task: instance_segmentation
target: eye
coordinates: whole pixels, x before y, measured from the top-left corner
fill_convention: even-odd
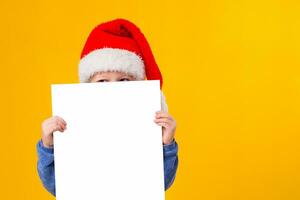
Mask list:
[[[106,79],[101,79],[99,80],[95,81],[97,82],[108,82],[108,80]]]
[[[128,78],[123,78],[118,81],[130,81],[130,79]]]

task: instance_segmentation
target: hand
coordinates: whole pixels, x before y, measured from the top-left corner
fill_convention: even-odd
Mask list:
[[[53,147],[53,132],[56,131],[64,132],[65,129],[66,131],[66,122],[61,117],[57,116],[53,116],[43,121],[42,126],[42,142],[45,147],[50,148],[52,145]]]
[[[159,111],[157,112],[156,113],[154,122],[160,126],[162,126],[162,131],[163,131],[162,135],[163,139],[163,144],[167,145],[172,143],[172,142],[174,138],[176,127],[176,123],[174,119],[173,119],[171,115],[170,116],[167,112]]]

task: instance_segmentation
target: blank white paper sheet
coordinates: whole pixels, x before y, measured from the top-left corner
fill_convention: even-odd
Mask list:
[[[162,132],[161,127],[154,123],[155,112],[161,109],[161,101],[159,81],[141,81],[94,83],[62,84],[51,85],[52,99],[52,114],[62,117],[67,123],[67,129],[63,133],[56,131],[54,135],[54,148],[56,191],[56,200],[165,200],[164,187]]]

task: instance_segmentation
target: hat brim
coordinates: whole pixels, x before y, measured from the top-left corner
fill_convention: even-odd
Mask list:
[[[80,82],[88,82],[92,75],[98,72],[116,71],[125,73],[131,75],[137,79],[137,80],[141,80],[145,79],[145,68],[144,63],[141,57],[135,53],[124,49],[112,48],[102,48],[94,50],[82,58],[79,63],[79,78]]]

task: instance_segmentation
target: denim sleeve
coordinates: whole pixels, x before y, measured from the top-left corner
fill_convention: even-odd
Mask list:
[[[44,147],[41,140],[39,140],[36,146],[37,146],[38,160],[37,167],[39,176],[42,182],[44,187],[53,195],[55,196],[55,182],[54,163],[54,149],[52,148],[48,148]]]
[[[178,146],[175,140],[173,140],[173,142],[171,144],[167,145],[163,145],[164,167],[164,174],[165,190],[167,190],[173,183],[175,179],[176,173],[178,166]]]

